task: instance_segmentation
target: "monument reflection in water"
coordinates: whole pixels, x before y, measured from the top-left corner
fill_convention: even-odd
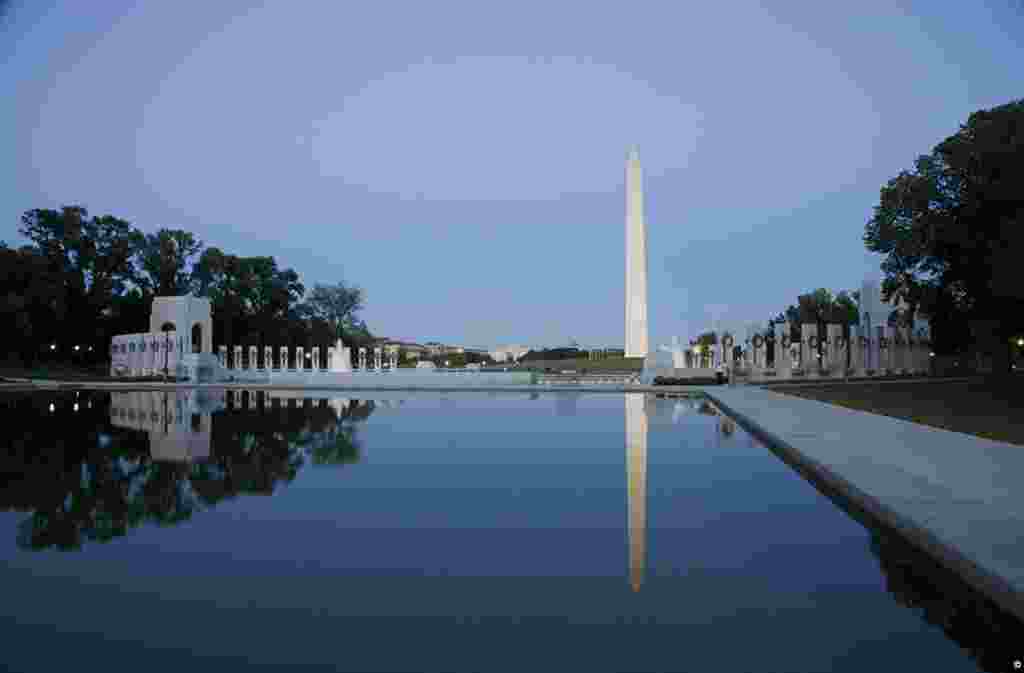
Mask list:
[[[627,482],[629,567],[629,582],[633,592],[638,592],[642,586],[646,563],[646,517],[647,451],[649,427],[652,418],[658,418],[659,396],[653,396],[642,393],[626,393],[625,397],[625,438]],[[731,436],[735,431],[735,421],[721,414],[706,399],[682,396],[675,399],[670,417],[672,425],[680,425],[688,414],[717,415],[719,419],[717,431],[721,436]]]

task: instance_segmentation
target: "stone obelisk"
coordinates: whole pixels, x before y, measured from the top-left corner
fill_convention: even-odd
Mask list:
[[[625,357],[646,357],[648,353],[647,297],[647,270],[646,233],[643,212],[643,198],[641,172],[638,151],[634,145],[629,152],[626,164],[626,267],[625,290]]]

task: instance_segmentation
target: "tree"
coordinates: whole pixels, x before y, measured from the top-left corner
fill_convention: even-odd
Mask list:
[[[140,280],[131,260],[134,254],[133,243],[138,239],[135,231],[128,222],[109,215],[89,218],[87,210],[80,206],[64,206],[61,210],[37,209],[26,211],[22,216],[19,232],[34,243],[36,251],[47,260],[48,270],[61,276],[65,320],[80,327],[75,332],[76,341],[102,346],[110,336],[102,318],[114,299]],[[57,334],[57,341],[66,349],[69,345],[66,329]]]
[[[311,308],[315,317],[325,321],[333,327],[337,338],[343,338],[346,332],[353,330],[357,320],[357,313],[364,308],[365,293],[361,288],[354,286],[350,287],[341,282],[332,285],[316,284],[306,302]]]
[[[191,288],[191,269],[189,268],[192,258],[202,250],[203,243],[191,233],[183,230],[162,228],[152,235],[136,232],[134,240],[135,260],[140,270],[140,278],[145,289],[152,295],[167,296],[175,296],[187,293]]]
[[[939,332],[964,320],[971,323],[982,350],[992,349],[997,357],[994,370],[1000,373],[1010,372],[1011,338],[1024,327],[1024,287],[1016,275],[1015,256],[1024,242],[1024,192],[1019,188],[1024,176],[1024,98],[992,109],[974,112],[956,133],[935,146],[930,154],[918,158],[913,171],[903,171],[881,188],[879,202],[865,228],[864,241],[868,250],[886,255],[881,267],[885,275],[882,288],[883,300],[898,297],[908,305],[905,320],[910,320],[919,308],[932,318],[934,337],[946,347],[964,348]]]
[[[19,354],[23,364],[32,364],[40,355],[41,348],[53,343],[64,329],[64,321],[68,310],[63,271],[35,248],[28,246],[15,250],[0,241],[0,276],[4,281],[0,294],[0,322],[13,328],[7,336],[8,350]]]
[[[271,334],[278,335],[284,334],[289,342],[301,338],[306,326],[305,321],[310,315],[298,304],[306,289],[293,269],[279,269],[274,257],[240,257],[225,253],[216,247],[205,250],[193,270],[191,278],[193,293],[210,298],[214,317],[214,341],[220,343],[235,343],[237,339],[248,338],[254,345]],[[275,339],[273,346],[281,340]]]

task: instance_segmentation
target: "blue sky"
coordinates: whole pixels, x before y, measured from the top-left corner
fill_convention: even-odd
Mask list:
[[[6,93],[0,108],[4,152],[0,164],[0,239],[18,245],[18,217],[26,209],[75,203],[128,219],[144,230],[186,227],[212,246],[243,255],[271,255],[300,272],[307,285],[344,279],[367,289],[367,324],[380,336],[491,346],[501,343],[622,345],[624,313],[624,163],[628,145],[638,143],[645,179],[649,256],[649,321],[654,345],[719,324],[732,328],[768,318],[814,287],[855,288],[881,261],[865,252],[860,239],[881,185],[957,128],[971,112],[1024,96],[1024,4],[1016,0],[985,2],[859,3],[329,2],[15,2],[0,19],[0,81]]]

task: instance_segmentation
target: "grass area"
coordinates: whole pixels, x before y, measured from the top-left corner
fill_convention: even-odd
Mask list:
[[[825,402],[845,407],[892,417],[989,439],[1024,445],[1024,398],[1021,394],[1024,377],[1014,376],[1003,379],[979,379],[968,381],[934,381],[915,383],[872,383],[824,384],[820,386],[765,386],[776,392]]]

